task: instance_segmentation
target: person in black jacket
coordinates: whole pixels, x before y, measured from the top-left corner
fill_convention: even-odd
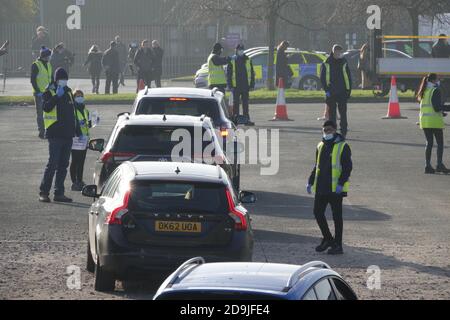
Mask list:
[[[329,119],[335,123],[337,119],[337,110],[338,108],[341,119],[340,124],[341,134],[346,137],[348,128],[347,115],[347,103],[351,95],[352,82],[351,73],[346,60],[343,56],[343,48],[338,45],[334,45],[329,57],[321,66],[321,82],[325,92],[327,105],[329,110]]]
[[[72,147],[73,137],[81,135],[81,130],[75,116],[74,98],[71,89],[67,86],[68,78],[68,74],[64,69],[60,68],[55,71],[55,83],[49,86],[43,96],[44,102],[44,118],[46,130],[45,135],[48,140],[49,146],[49,159],[41,182],[39,200],[41,202],[50,202],[49,195],[55,173],[54,202],[72,202],[72,200],[64,195],[65,192],[64,183],[67,173]]]
[[[447,39],[443,38],[441,38],[433,45],[432,52],[432,57],[435,58],[450,58],[450,46]],[[440,34],[439,37],[446,37],[446,35],[444,34]]]
[[[310,195],[314,190],[315,194],[314,209],[314,214],[324,239],[316,249],[317,252],[322,252],[331,247],[327,254],[343,254],[342,243],[343,228],[342,207],[343,197],[347,196],[348,183],[353,167],[351,156],[351,150],[344,137],[336,132],[337,126],[335,122],[329,120],[324,123],[323,128],[323,140],[318,146],[316,152],[316,163],[311,173],[307,186],[307,191]],[[328,204],[331,206],[335,228],[335,237],[332,236],[327,223],[325,212]],[[338,166],[337,173],[333,177],[333,166]],[[333,157],[334,152],[338,157]]]
[[[97,45],[94,45],[90,48],[87,59],[84,64],[84,66],[88,66],[88,70],[91,77],[92,85],[92,93],[100,94],[99,93],[100,79],[102,68],[102,58],[103,54],[99,49]]]
[[[255,86],[255,74],[251,60],[244,52],[245,48],[241,43],[236,48],[236,55],[228,65],[227,70],[227,79],[228,87],[231,88],[233,96],[233,117],[239,116],[239,111],[240,101],[242,98],[243,112],[244,116],[248,119],[247,126],[252,126],[255,124],[250,120],[249,109],[249,93]]]
[[[157,88],[161,88],[162,67],[163,61],[164,51],[160,46],[159,42],[157,40],[153,40],[155,41],[152,41],[152,51],[154,60],[153,61],[153,79]]]
[[[291,87],[290,86],[291,81],[293,74],[293,72],[289,65],[287,56],[285,51],[286,51],[289,46],[290,45],[288,41],[282,41],[278,47],[277,49],[276,64],[276,85],[279,86],[279,82],[280,78],[282,78],[284,82],[285,88]]]
[[[152,76],[153,68],[153,60],[154,58],[153,53],[150,47],[150,44],[148,40],[143,40],[140,47],[136,53],[134,59],[134,63],[138,69],[137,86],[139,87],[140,80],[143,80],[146,86],[151,87],[151,83],[153,75]]]
[[[70,50],[66,49],[64,43],[60,42],[54,49],[50,60],[54,71],[55,70],[59,68],[63,68],[69,75],[70,73],[70,67],[73,66],[74,62],[74,55]]]
[[[110,94],[111,84],[113,88],[113,94],[117,94],[119,85],[120,64],[119,55],[116,49],[116,42],[112,41],[109,48],[104,53],[102,59],[102,65],[106,75],[105,94]]]

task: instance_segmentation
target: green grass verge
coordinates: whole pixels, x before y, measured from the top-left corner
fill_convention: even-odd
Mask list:
[[[128,94],[108,95],[87,95],[86,100],[88,104],[132,104],[136,95],[133,93],[126,93]],[[286,92],[286,98],[288,102],[300,103],[303,102],[322,102],[324,99],[324,93],[321,91],[301,91],[293,89],[288,89]],[[274,103],[277,96],[277,91],[271,91],[264,89],[252,91],[250,95],[251,102],[256,103]],[[33,96],[0,96],[0,105],[9,105],[34,104]],[[387,100],[387,98],[375,98],[371,90],[354,90],[352,93],[352,97],[351,101],[366,102],[374,102]],[[398,93],[401,100],[408,101],[413,101],[413,92],[407,92],[405,93]]]

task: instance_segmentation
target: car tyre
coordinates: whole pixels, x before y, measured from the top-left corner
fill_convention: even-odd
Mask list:
[[[94,285],[95,290],[101,292],[109,292],[114,291],[115,287],[115,279],[111,272],[105,270],[104,268],[100,266],[100,262],[98,257],[97,262],[95,266]]]
[[[321,80],[316,77],[310,76],[306,76],[300,81],[299,85],[299,89],[305,91],[316,91],[321,89],[321,85],[320,81]]]
[[[95,263],[91,253],[90,244],[88,239],[87,248],[87,255],[86,270],[91,273],[94,273],[95,271]]]

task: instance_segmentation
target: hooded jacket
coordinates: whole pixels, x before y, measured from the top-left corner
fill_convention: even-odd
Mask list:
[[[336,134],[334,139],[329,141],[323,140],[324,145],[320,160],[320,174],[317,181],[316,195],[328,195],[332,194],[332,160],[331,158],[334,145],[345,141],[345,139],[341,134]],[[351,156],[351,149],[347,144],[343,150],[342,156],[341,158],[342,172],[337,185],[343,186],[349,179],[353,168]],[[318,151],[316,150],[316,163],[309,178],[309,185],[314,185],[316,173]],[[342,196],[347,196],[347,193],[343,193]]]

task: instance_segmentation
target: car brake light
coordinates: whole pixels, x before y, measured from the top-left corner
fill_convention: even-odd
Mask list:
[[[101,156],[100,160],[104,163],[108,162],[110,159],[114,158],[115,161],[124,161],[129,160],[135,156],[137,155],[134,153],[129,153],[111,152],[107,152]]]
[[[125,194],[122,205],[113,210],[112,211],[106,218],[105,224],[112,225],[120,225],[122,224],[122,220],[121,220],[124,215],[128,213],[128,206],[130,194],[130,191],[127,191]]]
[[[188,99],[186,98],[169,98],[170,101],[188,101]]]
[[[231,193],[227,188],[226,192],[230,213],[230,215],[233,219],[235,222],[235,230],[240,231],[244,231],[248,228],[246,219],[243,213],[236,209]]]

